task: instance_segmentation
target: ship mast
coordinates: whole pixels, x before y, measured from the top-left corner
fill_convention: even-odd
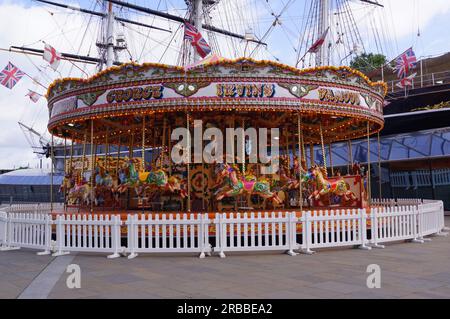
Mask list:
[[[330,15],[329,0],[320,0],[319,7],[320,12],[319,13],[319,18],[318,35],[320,36],[326,32],[330,25]],[[330,64],[328,62],[329,50],[327,42],[328,34],[324,40],[324,44],[320,48],[316,55],[316,65],[318,66]]]
[[[113,65],[114,57],[114,13],[112,9],[112,2],[108,2],[107,26],[106,35],[107,52],[106,53],[106,67],[108,68],[112,66]]]
[[[203,0],[193,0],[192,10],[191,15],[191,19],[195,27],[197,28],[198,32],[202,33],[203,28],[202,27],[203,7]],[[194,63],[200,60],[201,58],[197,51],[196,50],[192,48],[190,49],[193,49],[194,54],[193,55],[193,61]]]

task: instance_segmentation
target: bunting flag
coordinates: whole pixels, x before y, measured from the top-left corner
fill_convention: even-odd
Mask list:
[[[405,78],[411,69],[413,69],[416,67],[417,61],[416,57],[412,48],[410,48],[407,50],[395,59],[395,65],[394,72],[396,72],[399,79]]]
[[[308,50],[307,52],[312,53],[317,53],[325,41],[325,39],[328,33],[329,29],[328,27],[325,32],[321,35],[319,39],[315,42],[313,44]]]
[[[61,58],[61,54],[57,51],[51,46],[49,44],[45,44],[44,52],[43,55],[43,59],[48,62],[53,70],[56,71],[59,65]]]
[[[199,31],[198,32],[197,28],[189,23],[185,22],[184,25],[184,39],[189,41],[191,44],[196,50],[199,55],[203,58],[207,56],[211,51],[210,47]]]
[[[31,99],[30,100],[34,102],[35,104],[40,98],[41,96],[42,95],[34,91],[30,90],[27,91],[29,92],[25,95],[27,96]]]
[[[25,73],[15,66],[10,62],[8,62],[8,64],[0,73],[0,84],[1,84],[10,89],[12,89],[17,83],[25,74]]]
[[[415,77],[417,73],[414,73],[409,76],[404,78],[395,85],[401,88],[405,88],[407,86],[412,86],[412,82],[414,77]]]
[[[188,70],[205,65],[206,64],[217,62],[225,60],[224,58],[216,54],[213,54],[208,57],[190,65],[186,66],[185,69]]]

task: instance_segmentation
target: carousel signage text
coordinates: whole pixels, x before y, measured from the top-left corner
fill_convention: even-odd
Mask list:
[[[325,89],[321,88],[318,90],[319,94],[319,98],[320,100],[325,102],[342,103],[356,105],[360,105],[360,97],[358,93],[356,93],[348,91],[334,91],[331,89]]]
[[[106,98],[108,103],[118,102],[117,103],[123,102],[127,102],[131,100],[136,101],[154,99],[160,99],[163,97],[163,93],[164,87],[162,86],[146,86],[144,87],[138,87],[123,89],[112,90],[107,94]]]
[[[254,98],[260,98],[264,97],[269,98],[273,97],[275,93],[275,84],[267,84],[259,83],[255,84],[245,83],[246,84],[238,83],[222,83],[220,84],[216,84],[217,96],[222,97]]]

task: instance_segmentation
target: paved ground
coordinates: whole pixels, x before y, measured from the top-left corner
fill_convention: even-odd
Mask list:
[[[109,260],[102,255],[80,254],[62,257],[36,256],[33,252],[24,250],[4,252],[0,252],[0,298],[174,298],[450,298],[450,236],[448,237],[433,237],[432,241],[424,244],[406,243],[388,244],[385,249],[375,249],[368,251],[355,249],[321,250],[314,255],[300,255],[293,257],[277,253],[231,254],[225,259],[221,259],[216,256],[200,259],[190,256],[141,255],[132,261],[125,258]],[[68,289],[66,283],[68,274],[64,271],[69,263],[78,264],[81,268],[81,289]],[[366,285],[367,276],[366,269],[369,264],[378,264],[381,268],[381,289],[369,289]],[[446,217],[446,224],[450,226],[450,217]]]

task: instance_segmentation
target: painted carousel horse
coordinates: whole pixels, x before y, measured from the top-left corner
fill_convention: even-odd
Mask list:
[[[187,193],[182,184],[181,180],[174,176],[170,176],[162,169],[158,169],[154,171],[144,172],[138,173],[138,177],[141,184],[143,184],[145,188],[150,188],[150,189],[154,188],[172,193],[179,192],[180,196],[184,199],[187,195]]]
[[[226,185],[220,188],[215,192],[216,200],[219,201],[226,197],[232,197],[240,195],[244,193],[251,195],[259,195],[264,198],[272,201],[276,204],[281,204],[282,200],[278,197],[276,193],[270,191],[270,183],[266,180],[261,179],[259,180],[254,176],[246,175],[248,176],[242,176],[238,175],[238,171],[235,167],[225,164],[223,170],[219,173],[218,178],[221,179],[226,180]]]
[[[88,183],[84,182],[77,184],[69,190],[68,195],[68,203],[69,205],[82,204],[89,205],[91,202],[91,188]]]
[[[318,202],[323,206],[327,206],[331,204],[331,195],[338,196],[341,200],[341,205],[345,206],[349,206],[354,203],[357,199],[354,193],[350,191],[348,186],[344,179],[341,178],[333,182],[328,181],[324,176],[326,173],[323,168],[314,165],[311,169],[311,173],[315,182],[314,186],[314,190],[308,199],[314,199]]]
[[[118,173],[118,181],[119,183],[116,190],[119,194],[121,194],[125,193],[128,189],[129,188],[135,188],[138,186],[139,180],[139,175],[135,167],[135,166],[134,162],[130,161],[123,164]]]

